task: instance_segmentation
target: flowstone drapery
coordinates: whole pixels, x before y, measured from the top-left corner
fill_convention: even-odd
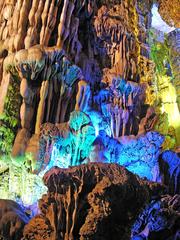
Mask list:
[[[98,136],[96,136],[95,126],[88,115],[82,112],[75,111],[70,114],[70,118],[69,122],[54,125],[49,123],[42,125],[40,137],[40,144],[39,161],[37,161],[37,171],[47,170],[56,165],[64,168],[90,162],[97,162],[118,163],[126,167],[126,168],[142,177],[145,177],[150,180],[159,181],[159,169],[158,158],[161,152],[161,146],[164,140],[164,137],[156,132],[148,132],[147,134],[136,137],[124,137],[117,140],[109,136],[105,130],[106,129],[100,130]]]
[[[107,85],[107,87],[99,91],[97,95],[94,96],[94,102],[98,105],[98,109],[109,124],[111,128],[111,134],[114,138],[118,138],[121,136],[129,135],[133,134],[137,134],[139,122],[138,120],[140,117],[140,103],[139,105],[140,97],[141,93],[142,95],[142,90],[140,86],[136,83],[128,81],[127,83],[124,78],[116,77],[109,75],[108,78],[104,80]]]
[[[89,155],[91,148],[91,146],[94,141],[96,137],[95,134],[95,130],[91,122],[89,117],[84,112],[75,111],[70,114],[69,122],[55,125],[49,124],[42,125],[40,141],[41,148],[40,157],[40,162],[45,163],[45,166],[49,168],[55,165],[68,168],[66,167],[73,165],[77,165],[84,162]],[[43,170],[42,166],[39,170]]]
[[[13,155],[16,156],[23,153],[22,151],[27,148],[31,148],[31,146],[27,146],[29,138],[25,137],[33,134],[38,135],[40,132],[40,126],[45,122],[50,122],[57,123],[64,122],[69,114],[74,108],[75,104],[76,103],[70,100],[76,95],[77,89],[76,82],[84,78],[80,69],[69,61],[62,50],[60,50],[53,48],[44,48],[40,46],[36,46],[28,49],[29,50],[21,50],[18,52],[7,57],[4,63],[4,69],[12,74],[17,73],[20,79],[20,93],[22,97],[22,104],[20,110],[21,128],[17,135],[13,149]],[[24,147],[19,148],[19,139],[23,140],[22,135],[24,136],[24,142],[20,142]],[[83,105],[86,99],[80,98],[79,105]]]
[[[63,0],[0,0],[0,197],[14,200],[25,207],[21,209],[15,202],[0,201],[0,238],[21,240],[48,239],[53,240],[96,239],[100,240],[113,239],[161,239],[178,238],[177,220],[180,196],[161,196],[167,192],[172,195],[179,193],[179,153],[178,142],[179,124],[178,120],[179,88],[179,63],[178,59],[179,47],[179,33],[177,29],[168,34],[166,38],[157,31],[151,29],[153,0]],[[157,0],[156,3],[163,18],[172,25],[178,26],[178,11],[177,0]],[[146,210],[140,215],[132,229],[131,228],[142,207]],[[167,40],[167,46],[160,42],[163,38]],[[145,202],[150,203],[153,197],[153,202],[148,206],[144,206]],[[27,224],[30,216],[37,215]],[[43,174],[47,189],[42,183]],[[39,197],[39,215],[37,204]],[[171,149],[177,152],[164,151]],[[158,35],[156,40],[153,34]]]
[[[26,152],[32,152],[37,160],[39,148],[39,137],[41,124],[49,122],[53,124],[67,122],[73,110],[81,111],[89,115],[92,120],[98,122],[94,125],[97,136],[99,131],[103,129],[102,125],[106,125],[106,133],[117,139],[122,136],[142,134],[152,129],[153,121],[149,123],[152,116],[142,124],[141,119],[145,117],[146,111],[145,101],[147,100],[145,95],[151,88],[153,65],[149,58],[150,51],[147,38],[150,27],[152,1],[141,3],[135,0],[131,1],[81,1],[47,1],[35,0],[26,2],[18,0],[17,2],[6,1],[1,3],[2,8],[1,12],[0,37],[1,44],[0,53],[1,77],[0,114],[3,113],[8,90],[15,75],[19,78],[20,92],[23,101],[15,108],[19,109],[18,129],[15,133],[16,137],[13,149],[13,156],[22,155]],[[97,120],[90,115],[97,111]]]

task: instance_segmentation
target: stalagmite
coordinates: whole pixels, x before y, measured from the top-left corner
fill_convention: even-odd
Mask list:
[[[38,107],[37,114],[36,123],[35,130],[35,134],[39,134],[40,132],[40,127],[43,122],[45,107],[45,103],[48,93],[49,81],[47,80],[45,81],[43,81],[41,85],[40,96],[40,101]]]
[[[86,111],[88,104],[88,103],[90,96],[90,87],[87,83],[86,81],[82,80],[80,82],[79,80],[78,87],[78,92],[76,96],[76,103],[75,110],[78,111]]]
[[[122,116],[123,128],[122,132],[122,136],[125,136],[126,132],[126,129],[129,118],[129,112],[127,108],[124,108],[123,111]]]

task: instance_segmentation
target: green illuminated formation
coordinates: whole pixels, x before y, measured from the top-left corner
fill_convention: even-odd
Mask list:
[[[19,91],[19,80],[16,74],[10,80],[10,85],[8,89],[7,95],[5,99],[5,102],[4,111],[0,116],[0,155],[7,154],[9,154],[12,150],[13,143],[15,138],[15,135],[17,131],[19,118],[19,113],[20,109],[19,106],[21,102]]]
[[[44,192],[46,192],[46,188],[43,184],[42,179],[40,176],[36,175],[31,172],[30,156],[16,158],[8,157],[5,156],[0,158],[0,195],[2,199],[11,199],[21,203],[22,201],[24,205],[30,205],[37,202],[37,201]]]
[[[160,118],[163,117],[159,121],[164,122],[164,127],[160,129],[156,128],[156,129],[165,135],[168,135],[166,140],[170,143],[168,145],[167,143],[165,148],[172,148],[176,146],[180,143],[180,115],[178,103],[178,87],[174,84],[178,77],[175,71],[174,66],[174,60],[172,52],[174,47],[170,45],[170,37],[166,34],[160,39],[158,39],[158,32],[152,30],[151,35],[151,57],[155,64],[155,79],[154,79],[156,99],[157,108],[160,109]],[[166,121],[164,117],[167,114],[168,119]],[[174,127],[174,136],[171,135],[173,130]],[[170,141],[170,134],[172,139]],[[168,125],[170,129],[168,131]],[[171,134],[168,133],[171,132]]]
[[[168,194],[179,195],[180,112],[180,40],[178,0],[63,0],[0,0],[0,239],[27,240],[45,239],[53,240],[96,239],[100,240],[119,239],[128,239],[133,236],[131,240],[149,238],[149,234],[152,230],[150,224],[151,219],[145,211],[142,216],[146,217],[148,221],[141,221],[141,230],[137,225],[132,235],[130,232],[131,226],[127,224],[139,214],[144,193],[146,200],[150,201],[152,186],[156,190],[152,197],[157,198],[158,210],[170,208],[163,206],[163,202],[170,203],[172,198],[163,199],[160,184],[166,185]],[[28,225],[21,211],[30,217],[35,213],[40,212]],[[156,211],[158,220],[151,225],[156,228],[161,222],[161,215]],[[156,205],[154,201],[146,210],[153,212]],[[20,236],[17,237],[14,222],[19,226]],[[152,239],[171,239],[170,234],[168,238],[156,236]],[[17,202],[22,206],[21,210],[13,201]],[[23,224],[27,224],[23,237]]]

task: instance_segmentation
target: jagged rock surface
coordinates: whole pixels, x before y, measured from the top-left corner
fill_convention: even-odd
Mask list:
[[[148,202],[152,196],[164,191],[163,187],[156,183],[151,183],[141,179],[126,170],[126,169],[115,164],[110,164],[92,163],[94,164],[83,165],[66,169],[62,169],[55,167],[45,174],[44,178],[44,182],[48,189],[48,193],[43,196],[39,203],[41,213],[31,220],[24,230],[24,239],[28,240],[43,239],[64,239],[68,240],[73,239],[91,239],[95,240],[121,239],[130,239],[130,229],[132,224],[140,209],[144,206],[145,202]]]
[[[134,173],[139,175],[141,177],[146,177],[147,179],[156,181],[159,175],[158,158],[161,152],[161,146],[164,140],[163,136],[157,132],[148,132],[145,134],[141,134],[137,137],[133,136],[127,136],[116,139],[109,137],[107,133],[103,130],[100,131],[98,136],[95,135],[95,126],[89,117],[93,114],[91,112],[89,116],[82,112],[75,111],[70,114],[70,118],[69,122],[55,125],[48,123],[42,125],[40,137],[40,147],[38,160],[34,170],[38,172],[45,170],[49,170],[51,166],[57,166],[61,168],[78,165],[82,163],[93,162],[97,162],[118,163]]]
[[[159,12],[164,20],[171,26],[176,26],[174,27],[179,28],[180,26],[180,18],[179,13],[180,9],[180,5],[178,0],[171,0],[173,1],[167,0],[159,0],[157,1],[159,4]]]
[[[0,199],[0,239],[13,240],[20,240],[23,235],[23,229],[26,223],[27,224],[29,220],[29,218],[25,213],[21,207],[15,202],[11,200],[4,200]]]
[[[168,192],[173,195],[176,194],[180,194],[180,157],[177,153],[170,151],[165,151],[160,155],[159,162],[160,168],[161,182],[167,186],[168,186]]]
[[[56,123],[60,123],[68,120],[71,111],[76,110],[85,111],[90,101],[90,107],[96,107],[93,101],[93,96],[98,94],[98,90],[100,90],[100,82],[106,82],[113,77],[120,77],[126,81],[135,82],[138,86],[140,78],[148,76],[149,68],[149,49],[146,41],[147,31],[150,27],[151,17],[150,11],[151,7],[151,1],[146,1],[146,5],[141,6],[137,0],[129,1],[84,1],[80,0],[76,1],[56,1],[52,0],[48,1],[34,0],[20,1],[1,1],[0,2],[1,11],[0,22],[0,80],[1,84],[0,89],[2,93],[0,96],[0,113],[4,113],[4,105],[7,98],[8,91],[14,81],[14,77],[17,76],[22,101],[15,106],[20,115],[15,119],[18,121],[20,130],[17,134],[13,151],[13,155],[17,156],[23,154],[26,150],[34,153],[38,151],[38,137],[40,125],[47,122]],[[136,132],[139,124],[138,119],[141,107],[145,100],[138,100],[133,88],[130,94],[126,92],[126,99],[123,100],[123,108],[120,102],[125,96],[124,92],[120,98],[116,98],[113,102],[108,98],[105,105],[112,105],[112,112],[115,112],[120,105],[119,122],[121,119],[122,107],[124,116],[123,127],[116,123],[120,129],[115,131],[117,136],[127,134]],[[131,123],[135,122],[135,131],[127,130],[126,127],[129,118]],[[23,146],[19,146],[19,142],[24,136]],[[116,116],[117,114],[113,114],[112,118],[115,123]],[[65,51],[67,58],[62,54],[61,50]],[[138,104],[138,111],[131,109],[135,108]],[[129,96],[129,104],[126,103]],[[70,64],[69,60],[76,65]],[[78,86],[74,83],[79,81]],[[77,104],[75,109],[75,100]],[[81,71],[77,71],[80,67]]]
[[[153,201],[149,204],[139,216],[134,225],[132,229],[132,240],[141,240],[145,239],[152,240],[158,239],[159,240],[170,240],[168,239],[178,240],[180,237],[180,195],[175,195],[173,196],[167,195],[163,196],[158,200],[154,201]]]

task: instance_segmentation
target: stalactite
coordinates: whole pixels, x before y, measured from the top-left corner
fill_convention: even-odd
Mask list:
[[[33,0],[31,9],[29,15],[29,28],[28,28],[26,37],[24,41],[25,45],[26,50],[27,49],[34,45],[38,44],[38,34],[39,28],[41,21],[41,17],[44,6],[44,1],[42,0]]]
[[[47,79],[46,81],[43,81],[41,86],[40,95],[40,101],[38,107],[36,122],[35,130],[35,134],[39,134],[40,132],[40,127],[43,122],[44,116],[45,107],[45,103],[48,93],[48,87],[49,83]]]
[[[64,41],[65,41],[69,34],[69,27],[71,19],[72,12],[74,8],[74,3],[68,0],[65,0],[61,16],[60,21],[58,28],[58,35],[57,46],[61,48],[63,48]]]

